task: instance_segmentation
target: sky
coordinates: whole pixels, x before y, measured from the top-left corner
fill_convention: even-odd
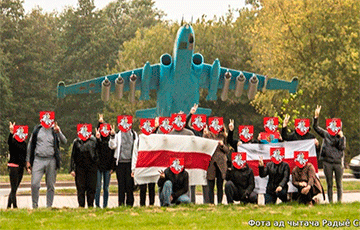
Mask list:
[[[155,7],[159,9],[164,11],[167,15],[164,19],[175,21],[181,21],[182,17],[184,17],[184,21],[191,22],[191,18],[193,17],[193,23],[197,18],[201,18],[203,14],[207,15],[207,19],[212,19],[215,14],[217,17],[225,15],[229,8],[237,9],[241,8],[245,6],[245,0],[155,0]],[[51,12],[54,10],[61,12],[65,6],[70,6],[77,7],[77,0],[24,0],[24,7],[27,13],[34,7],[38,6],[47,12]],[[105,7],[108,3],[116,0],[94,0],[95,5],[97,9],[101,9]]]

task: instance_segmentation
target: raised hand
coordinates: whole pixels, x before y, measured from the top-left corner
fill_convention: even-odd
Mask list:
[[[234,120],[232,119],[229,120],[229,125],[228,126],[230,131],[233,131],[234,129]]]
[[[99,123],[104,123],[103,114],[99,114],[99,121],[98,119]]]
[[[321,107],[322,106],[317,105],[317,107],[315,111],[315,118],[318,118],[320,113]]]
[[[165,178],[165,174],[163,170],[160,170],[158,171],[160,175],[160,178]]]
[[[195,103],[191,109],[190,110],[190,114],[195,114],[196,111],[198,107],[199,106]]]
[[[96,135],[95,135],[97,139],[100,139],[101,135],[99,129],[95,128],[95,131]]]
[[[115,125],[111,125],[110,127],[111,127],[110,135],[115,135]]]
[[[155,117],[155,128],[159,127],[160,123],[159,125],[159,117]]]
[[[58,126],[57,122],[55,122],[54,127],[54,129],[55,133],[59,133],[61,131],[59,126]]]
[[[259,166],[264,166],[263,158],[261,155],[259,158]]]
[[[283,126],[282,124],[283,128],[287,126],[290,118],[291,117],[287,114],[286,114],[284,119],[283,122]]]
[[[15,122],[13,123],[9,122],[9,130],[12,135],[14,131]]]

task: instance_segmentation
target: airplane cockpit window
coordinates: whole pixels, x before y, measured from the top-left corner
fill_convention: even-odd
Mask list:
[[[192,34],[190,34],[189,37],[189,42],[190,44],[194,43],[194,38]]]
[[[187,42],[180,42],[179,47],[179,49],[187,49]]]

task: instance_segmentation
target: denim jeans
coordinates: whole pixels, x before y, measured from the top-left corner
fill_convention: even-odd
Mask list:
[[[163,206],[170,206],[171,202],[170,197],[172,194],[172,188],[173,186],[171,181],[169,180],[167,180],[164,184],[159,196],[160,198],[160,205]],[[185,194],[184,194],[176,198],[178,199],[172,202],[175,203],[185,203],[187,204],[191,202],[190,198]]]
[[[100,207],[100,197],[102,181],[103,179],[103,208],[106,208],[108,204],[109,188],[110,180],[111,176],[110,171],[99,171],[98,169],[97,174],[97,184],[96,188],[95,201],[96,207]]]

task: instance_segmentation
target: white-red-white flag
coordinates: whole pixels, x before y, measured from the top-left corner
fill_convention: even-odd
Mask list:
[[[139,146],[134,174],[135,184],[139,184],[154,183],[158,181],[159,177],[159,170],[164,170],[170,166],[169,163],[171,158],[184,158],[184,168],[189,174],[189,185],[207,185],[206,172],[211,158],[218,144],[218,141],[195,136],[158,134],[154,135],[147,135],[141,134],[139,137]],[[133,162],[134,160],[135,153],[133,156]]]
[[[259,177],[258,162],[261,155],[265,165],[271,161],[270,152],[271,154],[271,148],[284,147],[285,151],[285,158],[282,160],[290,165],[290,174],[296,165],[294,159],[294,152],[299,151],[308,151],[308,162],[312,163],[315,168],[317,174],[318,168],[316,153],[315,144],[315,139],[308,139],[310,140],[305,140],[282,142],[278,143],[262,144],[243,144],[238,147],[238,152],[247,152],[247,162],[249,166],[253,170],[255,178],[255,187],[254,192],[259,193],[265,193],[268,179],[268,177],[262,178]],[[298,189],[291,184],[291,175],[288,184],[289,188],[288,192],[296,192]]]

